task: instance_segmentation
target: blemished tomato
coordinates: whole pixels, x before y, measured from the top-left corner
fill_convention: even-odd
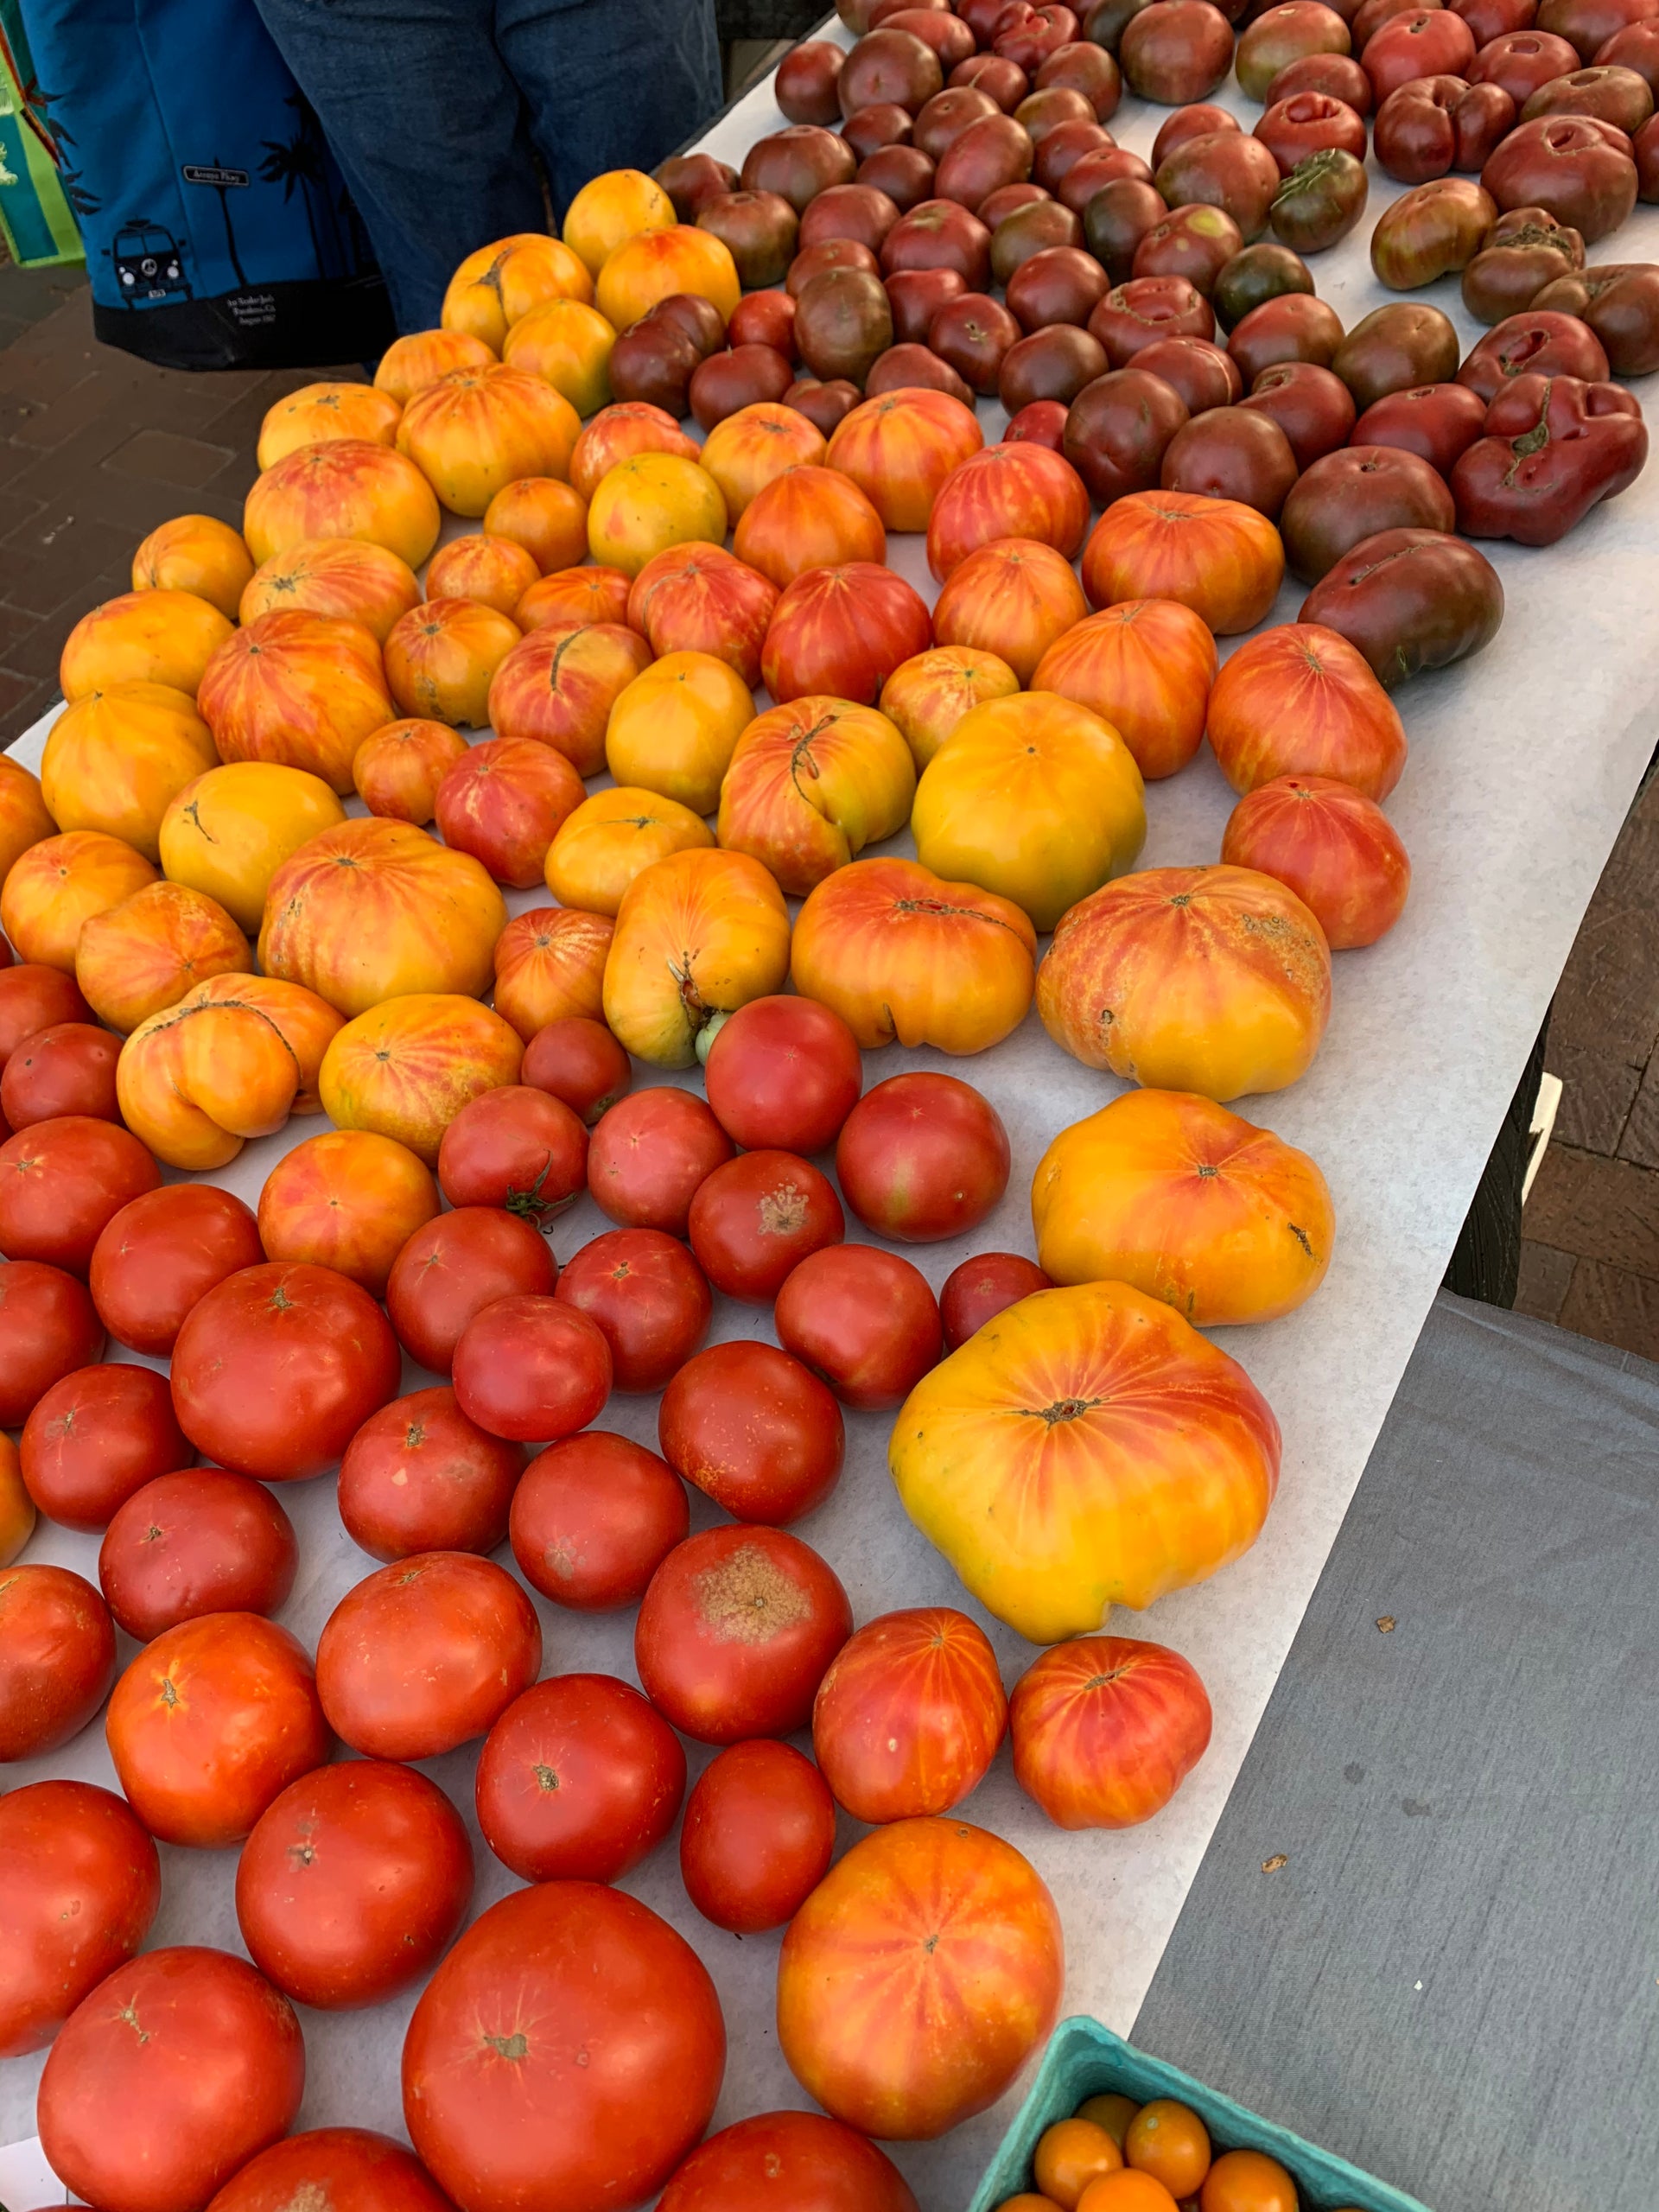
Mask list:
[[[439,1551],[382,1567],[346,1593],[326,1622],[317,1646],[317,1686],[324,1713],[341,1739],[367,1758],[404,1760],[430,1758],[486,1732],[513,1698],[536,1679],[541,1665],[542,1636],[536,1611],[515,1580],[494,1562],[467,1554]]]
[[[370,1417],[346,1447],[338,1478],[337,1500],[340,1520],[353,1540],[372,1556],[386,1562],[431,1551],[491,1552],[505,1539],[512,1497],[524,1465],[520,1446],[486,1433],[461,1411],[453,1389],[441,1385],[397,1398]]]
[[[133,1364],[101,1363],[78,1370],[53,1385],[35,1404],[23,1429],[19,1449],[23,1481],[39,1511],[61,1525],[87,1533],[104,1530],[122,1504],[156,1476],[190,1465],[194,1454],[175,1419],[167,1376]]]
[[[0,1572],[0,1764],[31,1758],[58,1749],[86,1726],[101,1706],[115,1675],[116,1636],[108,1609],[99,1593],[79,1574],[55,1566],[19,1563]]]
[[[296,1637],[278,1624],[252,1613],[220,1613],[185,1621],[156,1637],[130,1663],[111,1695],[105,1731],[122,1789],[148,1829],[162,1840],[201,1848],[218,1848],[242,1840],[282,1789],[327,1758],[331,1745],[310,1661]]]
[[[313,2204],[329,2212],[454,2212],[454,2209],[408,2148],[374,2131],[349,2126],[310,2130],[271,2145],[245,2166],[214,2197],[209,2212],[291,2212]]]
[[[438,1154],[438,1179],[451,1206],[499,1206],[543,1228],[578,1198],[585,1187],[588,1136],[581,1118],[566,1103],[543,1089],[517,1084],[488,1090],[465,1104],[444,1132]]]
[[[942,1327],[938,1304],[920,1270],[899,1255],[870,1246],[839,1243],[810,1255],[792,1271],[776,1297],[774,1323],[781,1344],[825,1381],[839,1400],[858,1410],[877,1411],[897,1406],[942,1355]]]
[[[1179,2212],[1176,2201],[1164,2186],[1149,2175],[1125,2167],[1090,2181],[1077,2201],[1077,2212]]]
[[[1146,1821],[1165,1806],[1207,1747],[1211,1732],[1211,1703],[1197,1670],[1179,1654],[1148,1641],[1104,1636],[1074,1638],[1046,1652],[1029,1668],[1015,1688],[1010,1705],[1015,1778],[1053,1821],[1066,1828],[1128,1827]]]
[[[1026,1858],[1001,1838],[955,1817],[900,1821],[872,1831],[845,1853],[804,1904],[786,1932],[779,1957],[777,2012],[779,2048],[802,2088],[834,2115],[884,2139],[930,2139],[996,2101],[1054,2024],[1065,1980],[1060,1918],[1047,1889]]]
[[[1127,2129],[1123,2153],[1126,2164],[1162,2183],[1178,2199],[1190,2196],[1198,2190],[1211,2164],[1211,2138],[1202,2120],[1191,2107],[1174,2100],[1156,2099],[1143,2106]]]
[[[364,1759],[320,1767],[287,1787],[264,1810],[243,1847],[236,1873],[236,1912],[244,1940],[255,1963],[288,1997],[322,2010],[346,2010],[381,2002],[423,1979],[444,1952],[465,1918],[474,1887],[474,1856],[465,1824],[438,1786],[407,1765]]]
[[[700,1777],[687,1804],[680,1841],[680,1866],[686,1892],[696,1910],[715,1926],[745,1936],[785,1925],[829,1869],[834,1853],[836,1821],[834,1799],[818,1769],[791,1745],[762,1738],[733,1745],[718,1754]]]
[[[944,1074],[915,1072],[888,1078],[865,1096],[849,1116],[836,1144],[836,1166],[843,1197],[857,1217],[879,1233],[900,1242],[934,1242],[971,1230],[997,1205],[1007,1185],[1011,1165],[1010,1142],[1001,1118],[982,1096],[962,1080]]]
[[[826,1500],[839,1481],[844,1454],[844,1423],[830,1391],[795,1357],[760,1341],[739,1340],[714,1345],[682,1367],[664,1392],[658,1419],[659,1445],[671,1466],[738,1520],[776,1525],[796,1520]]]
[[[655,1230],[613,1230],[592,1239],[566,1262],[555,1294],[587,1314],[604,1334],[612,1355],[613,1387],[626,1393],[659,1390],[695,1352],[707,1333],[714,1307],[709,1284],[696,1260],[678,1240]]]
[[[657,1568],[690,1531],[690,1505],[684,1486],[660,1457],[624,1436],[606,1431],[588,1431],[555,1444],[532,1459],[513,1497],[508,1531],[515,1558],[526,1580],[544,1596],[576,1611],[610,1611],[638,1603]]]
[[[490,1434],[518,1441],[556,1440],[586,1427],[603,1408],[611,1389],[613,1365],[609,1345],[597,1325],[576,1307],[546,1295],[499,1298],[469,1322],[455,1348],[452,1372],[457,1400],[463,1412]]]
[[[685,1796],[685,1754],[673,1731],[638,1690],[613,1675],[580,1673],[550,1677],[523,1692],[494,1723],[479,1755],[475,1781],[476,1811],[485,1841],[501,1862],[524,1880],[616,1881],[658,1847],[671,1830]]]
[[[153,1922],[161,1897],[157,1847],[124,1802],[109,1790],[78,1780],[52,1779],[20,1787],[0,1799],[0,1955],[6,1962],[0,1985],[0,2060],[45,2047],[87,1992],[139,1949]]]
[[[251,2158],[286,2133],[298,2112],[305,2084],[305,2050],[300,2026],[289,2004],[245,1960],[206,1947],[178,1946],[150,1951],[120,1967],[76,2009],[48,2057],[39,2088],[37,2116],[42,2147],[54,2171],[79,2196],[114,2212],[160,2212],[201,2206]]]
[[[442,1215],[414,1232],[394,1262],[386,1292],[387,1309],[398,1340],[418,1364],[433,1373],[449,1375],[456,1344],[466,1326],[485,1306],[506,1295],[549,1295],[555,1287],[556,1268],[547,1242],[528,1221],[495,1207],[469,1205]]]
[[[945,1281],[939,1300],[946,1351],[954,1351],[993,1318],[1024,1297],[1052,1287],[1052,1280],[1034,1262],[1017,1254],[992,1252],[978,1255],[961,1264]]]
[[[246,1477],[221,1468],[203,1467],[162,1474],[134,1493],[112,1516],[99,1554],[99,1583],[120,1628],[145,1643],[184,1620],[219,1612],[275,1613],[293,1589],[297,1561],[297,1541],[286,1512],[265,1488]]]
[[[949,1607],[895,1611],[868,1623],[842,1647],[819,1685],[813,1712],[814,1754],[836,1798],[856,1818],[876,1824],[949,1811],[973,1790],[987,1772],[1006,1731],[1007,1707],[994,1651],[983,1631],[966,1616]]]
[[[1215,2159],[1198,2192],[1200,2212],[1298,2212],[1298,2197],[1294,2180],[1284,2166],[1268,2155],[1252,2149],[1227,2151]]]
[[[253,1211],[231,1192],[208,1184],[194,1181],[164,1186],[133,1199],[113,1216],[93,1247],[89,1281],[93,1301],[108,1333],[136,1351],[156,1357],[170,1354],[185,1319],[204,1294],[238,1270],[259,1265],[265,1257]]]
[[[862,1063],[856,1040],[846,1021],[830,1007],[798,996],[779,995],[752,1001],[726,1018],[718,1028],[706,1058],[706,1089],[709,1105],[728,1135],[747,1151],[771,1147],[807,1155],[830,1148],[862,1088]]]
[[[1074,2116],[1052,2124],[1039,2139],[1033,2156],[1033,2175],[1041,2195],[1062,2208],[1062,2212],[1073,2212],[1084,2189],[1096,2178],[1121,2170],[1124,2163],[1123,2153],[1110,2134],[1093,2122]]]
[[[748,1303],[768,1304],[775,1298],[791,1269],[810,1253],[843,1238],[845,1217],[834,1188],[820,1171],[798,1154],[776,1149],[746,1153],[715,1170],[698,1188],[689,1209],[689,1231],[693,1251],[715,1288]]]
[[[105,1330],[85,1285],[61,1269],[41,1262],[12,1262],[0,1268],[0,1427],[21,1427],[41,1396],[64,1376],[98,1359],[105,1346]]]
[[[20,1131],[0,1144],[0,1252],[12,1261],[33,1260],[56,1265],[85,1280],[99,1234],[122,1205],[161,1185],[160,1167],[143,1145],[124,1127],[86,1116],[69,1116]]]
[[[178,1333],[170,1370],[175,1407],[182,1431],[207,1458],[268,1483],[307,1479],[335,1464],[359,1427],[397,1393],[402,1370],[397,1343],[382,1310],[365,1289],[331,1269],[305,1263],[266,1262],[228,1277],[196,1303]]]
[[[15,1130],[63,1116],[82,1116],[114,1122],[122,1120],[116,1096],[115,1069],[123,1041],[109,1031],[87,1023],[65,1022],[45,1028],[27,1039],[10,1054],[0,1076],[0,1116]]]
[[[892,2161],[866,2138],[825,2115],[799,2110],[753,2115],[713,2135],[679,2168],[659,2202],[658,2212],[918,2212],[915,2197]]]
[[[712,1529],[690,1537],[668,1555],[653,1576],[640,1607],[635,1630],[635,1659],[641,1683],[651,1700],[681,1732],[707,1744],[726,1745],[757,1737],[790,1735],[806,1725],[823,1673],[853,1630],[846,1591],[825,1560],[803,1542],[781,1530],[739,1525]]]
[[[403,2051],[404,2111],[414,2147],[437,2182],[471,2212],[604,2212],[649,2200],[701,2137],[715,2108],[724,2070],[727,2040],[718,1998],[705,1967],[679,1935],[635,1898],[600,1885],[557,1881],[514,1891],[480,1916],[436,1970],[411,2018]]]
[[[704,1100],[677,1086],[658,1085],[630,1094],[608,1109],[594,1129],[588,1156],[588,1188],[602,1212],[622,1227],[653,1228],[683,1238],[687,1234],[689,1210],[697,1188],[715,1168],[734,1158],[734,1147]]]
[[[536,1033],[526,1047],[521,1068],[521,1082],[557,1097],[572,1109],[589,1128],[631,1089],[632,1067],[626,1052],[602,1021],[574,1015],[551,1021]]]

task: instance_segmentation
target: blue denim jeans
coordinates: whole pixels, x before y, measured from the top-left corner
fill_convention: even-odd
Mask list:
[[[540,155],[558,214],[590,176],[621,166],[651,168],[719,111],[723,95],[712,0],[256,0],[261,16],[299,85],[314,106],[369,232],[402,332],[435,326],[448,277],[467,253],[504,235],[544,228],[543,202],[533,157]]]

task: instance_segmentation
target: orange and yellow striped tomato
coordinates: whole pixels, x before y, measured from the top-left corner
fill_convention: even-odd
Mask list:
[[[214,656],[201,680],[198,702],[223,762],[262,761],[293,767],[317,775],[342,795],[352,789],[352,760],[363,738],[395,717],[379,646],[372,633],[354,621],[297,611],[270,613],[232,634]]]
[[[599,772],[606,763],[606,733],[612,709],[626,688],[652,664],[652,651],[643,637],[623,624],[605,621],[550,623],[530,631],[504,658],[490,686],[487,717],[499,736],[524,737],[556,748],[585,777]]]
[[[710,654],[728,663],[751,690],[760,683],[762,645],[779,593],[768,579],[716,544],[692,542],[671,547],[655,556],[635,577],[628,597],[626,619],[659,655],[687,651]]]
[[[83,924],[77,948],[75,978],[86,1000],[102,1021],[124,1036],[179,1001],[200,983],[221,974],[250,974],[253,966],[251,946],[232,918],[216,900],[186,886],[163,881],[149,885]]]
[[[1146,870],[1109,884],[1063,916],[1036,982],[1039,1014],[1054,1040],[1083,1062],[1153,1088],[1193,1091],[1224,1103],[1249,1093],[1281,1090],[1304,1074],[1315,1056],[1330,1014],[1331,972],[1329,949],[1316,918],[1287,887],[1251,869],[1224,866]]]
[[[264,1181],[257,1209],[260,1240],[270,1260],[329,1267],[361,1285],[377,1297],[384,1295],[391,1268],[404,1241],[438,1213],[441,1200],[431,1172],[407,1147],[394,1139],[369,1130],[341,1128],[311,1136],[284,1154]]]
[[[926,531],[934,502],[954,470],[982,449],[984,440],[974,410],[948,393],[923,388],[900,388],[861,402],[836,426],[828,446],[827,466],[850,477],[866,494],[887,530],[901,531]]]
[[[158,683],[119,683],[85,694],[65,709],[48,736],[41,766],[41,795],[60,830],[96,830],[125,841],[156,863],[161,823],[170,803],[183,786],[219,763],[212,734],[189,696]]]
[[[1010,1704],[1014,1770],[1019,1784],[1057,1825],[1066,1829],[1126,1827],[1148,1820],[1168,1802],[1208,1746],[1213,1725],[1211,1703],[1199,1674],[1182,1655],[1141,1639],[1110,1636],[1075,1638],[1042,1654],[1016,1684]]]
[[[503,365],[483,369],[453,371],[416,395],[404,412],[397,431],[397,449],[416,465],[446,508],[464,517],[482,518],[497,493],[508,483],[524,477],[565,478],[581,424],[575,408],[553,385],[527,371]]]
[[[14,862],[0,888],[0,927],[22,962],[51,967],[73,976],[80,931],[86,921],[112,908],[157,879],[157,871],[144,856],[123,840],[97,830],[73,830],[32,843]]]
[[[945,480],[926,524],[928,562],[936,578],[944,582],[970,553],[1007,537],[1033,539],[1051,546],[1069,562],[1077,555],[1087,531],[1090,511],[1089,495],[1075,469],[1058,454],[1030,440],[997,444],[969,456]]]
[[[467,743],[447,723],[416,717],[388,723],[365,738],[353,760],[353,781],[370,813],[424,827],[435,818],[436,791],[449,770],[467,753]]]
[[[533,559],[540,575],[568,569],[584,561],[587,550],[587,495],[554,476],[532,476],[515,480],[498,491],[485,511],[481,524],[486,537],[513,542]]]
[[[789,968],[790,923],[782,893],[766,869],[744,854],[691,849],[658,861],[636,876],[621,899],[604,976],[603,1017],[626,1050],[656,1065],[688,1068],[696,1060],[698,1040],[715,1016],[779,990]]]
[[[613,918],[630,884],[644,868],[675,852],[712,847],[715,840],[702,817],[677,801],[641,787],[622,785],[588,797],[560,825],[546,857],[546,886],[563,906]]]
[[[412,993],[374,1007],[339,1029],[324,1055],[318,1079],[322,1106],[340,1130],[365,1129],[394,1139],[432,1169],[444,1131],[465,1105],[486,1090],[518,1081],[524,1042],[507,1021],[471,996],[448,993]]]
[[[486,724],[489,689],[499,664],[523,633],[510,618],[480,601],[458,596],[431,599],[403,616],[385,641],[385,671],[392,697],[402,714],[475,728]]]
[[[373,380],[375,387],[404,405],[416,392],[454,369],[486,367],[498,358],[494,347],[466,332],[439,328],[405,334],[394,340],[379,360]]]
[[[709,232],[676,223],[662,228],[639,231],[620,242],[606,258],[596,280],[594,304],[618,332],[626,330],[666,297],[686,292],[708,299],[727,321],[741,297],[741,286],[729,248]]]
[[[306,771],[274,763],[245,760],[213,768],[178,793],[163,818],[159,840],[162,866],[168,880],[195,888],[224,906],[245,931],[256,935],[261,926],[269,883],[279,866],[302,844],[346,821],[341,803],[327,783]]]
[[[265,562],[247,583],[239,604],[239,620],[245,628],[267,613],[302,612],[359,622],[382,645],[399,618],[421,601],[423,589],[406,560],[379,544],[347,537],[302,539]]]
[[[509,535],[489,534],[489,511],[486,511],[486,531],[462,536],[440,549],[429,565],[426,581],[428,597],[434,601],[454,598],[474,601],[510,619],[527,591],[541,578],[541,569],[529,548]]]
[[[1040,1266],[1060,1286],[1116,1279],[1173,1306],[1198,1328],[1270,1319],[1294,1310],[1317,1290],[1328,1268],[1334,1236],[1334,1209],[1325,1178],[1312,1157],[1198,1094],[1139,1089],[1057,1135],[1034,1172],[1030,1198]]]
[[[908,817],[917,783],[910,751],[896,726],[880,710],[826,696],[807,696],[772,709],[749,723],[739,740],[719,792],[718,843],[760,860],[789,895],[804,896],[871,843],[896,834]]]
[[[809,569],[860,563],[884,563],[887,537],[880,515],[859,486],[840,470],[804,463],[787,470],[753,495],[734,528],[733,549],[738,557],[769,578],[781,590]]]
[[[292,453],[259,477],[245,501],[243,534],[254,560],[261,565],[313,539],[360,539],[385,548],[413,569],[422,566],[436,544],[442,519],[437,497],[420,469],[400,450],[369,441],[340,440]]]
[[[9,755],[0,753],[0,886],[16,861],[29,847],[54,836],[57,826],[46,805],[39,779]]]
[[[381,387],[365,382],[318,382],[301,388],[275,402],[264,416],[257,447],[257,464],[263,472],[300,448],[345,438],[392,445],[403,404]]]
[[[1282,774],[1333,777],[1375,800],[1384,799],[1397,784],[1408,755],[1401,715],[1362,654],[1343,636],[1318,624],[1294,623],[1271,627],[1237,649],[1217,677],[1208,703],[1207,729],[1218,764],[1235,790],[1244,794]]]
[[[181,590],[207,600],[230,620],[237,620],[240,596],[254,573],[254,561],[239,533],[212,516],[192,514],[175,518],[159,525],[142,541],[133,558],[131,581],[133,591],[156,589]]]
[[[502,933],[494,950],[494,1007],[526,1043],[551,1021],[569,1018],[601,1019],[604,968],[614,932],[610,917],[570,908],[537,907],[515,918]]]
[[[808,418],[795,409],[776,402],[758,402],[741,409],[714,427],[701,449],[701,463],[715,480],[725,499],[729,519],[734,528],[758,494],[791,468],[823,464],[828,446],[823,435]]]
[[[653,177],[636,168],[619,168],[596,176],[582,188],[569,205],[562,228],[563,241],[578,255],[591,276],[597,279],[611,253],[626,239],[641,232],[672,228],[677,219],[671,199]]]
[[[702,816],[715,808],[738,740],[753,718],[753,701],[747,685],[728,661],[704,652],[675,652],[652,662],[616,698],[610,712],[606,739],[606,761],[617,782],[658,792]]]
[[[506,364],[540,377],[568,400],[580,418],[590,416],[611,402],[607,365],[618,334],[596,309],[581,302],[568,299],[544,302],[521,319],[508,334],[502,355]]]
[[[1126,599],[1171,598],[1191,607],[1216,634],[1232,634],[1253,628],[1268,613],[1283,577],[1286,556],[1277,529],[1265,516],[1242,503],[1169,489],[1129,494],[1113,502],[1098,522],[1084,551],[1081,577],[1090,604],[1099,608]]]
[[[88,693],[118,683],[138,682],[165,685],[194,696],[212,659],[232,635],[231,625],[215,605],[189,591],[168,588],[144,588],[121,594],[92,609],[73,626],[60,658],[60,683],[66,700],[72,702]]]
[[[1034,539],[997,540],[970,553],[957,565],[942,589],[933,612],[934,636],[939,644],[974,647],[996,654],[1013,669],[1022,683],[1029,683],[1047,650],[1087,615],[1087,603],[1071,563],[1052,548]]]
[[[1127,600],[1079,621],[1049,646],[1029,679],[1033,690],[1055,692],[1091,710],[1118,730],[1147,780],[1171,776],[1193,758],[1203,738],[1208,700],[1216,675],[1217,655],[1213,634],[1193,609],[1172,599]]]
[[[1277,1421],[1243,1369],[1165,1304],[1121,1281],[1040,1291],[1007,1308],[920,1381],[895,1419],[889,1466],[905,1510],[988,1611],[1035,1643],[1052,1643],[1098,1629],[1114,1604],[1142,1609],[1169,1592],[1204,1580],[1248,1549],[1261,1532],[1278,1482],[1281,1442]]]
[[[693,462],[699,461],[701,449],[666,410],[649,402],[619,402],[603,409],[584,426],[571,457],[569,482],[584,501],[590,500],[602,479],[620,462],[645,452],[666,453]]]
[[[884,683],[879,703],[883,712],[899,728],[911,748],[918,772],[925,767],[969,711],[984,701],[1008,696],[1020,690],[1020,680],[1007,664],[995,654],[968,645],[934,646],[901,664]]]
[[[467,334],[499,354],[510,328],[535,306],[552,298],[572,298],[586,302],[594,299],[592,278],[576,254],[560,240],[541,233],[515,234],[476,250],[461,263],[450,281],[441,309],[441,324],[446,332]]]

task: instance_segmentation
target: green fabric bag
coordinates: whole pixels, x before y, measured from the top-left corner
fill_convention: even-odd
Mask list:
[[[0,233],[13,260],[23,267],[55,266],[81,262],[85,256],[69,199],[74,175],[72,152],[55,129],[35,81],[17,0],[0,0]]]

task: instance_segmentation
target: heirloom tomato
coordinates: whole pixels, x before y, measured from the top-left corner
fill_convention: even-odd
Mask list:
[[[750,1936],[787,1923],[828,1870],[835,1850],[836,1803],[818,1769],[791,1746],[772,1738],[732,1744],[705,1767],[688,1801],[678,1853],[687,1895],[704,1918],[732,1933]]]

